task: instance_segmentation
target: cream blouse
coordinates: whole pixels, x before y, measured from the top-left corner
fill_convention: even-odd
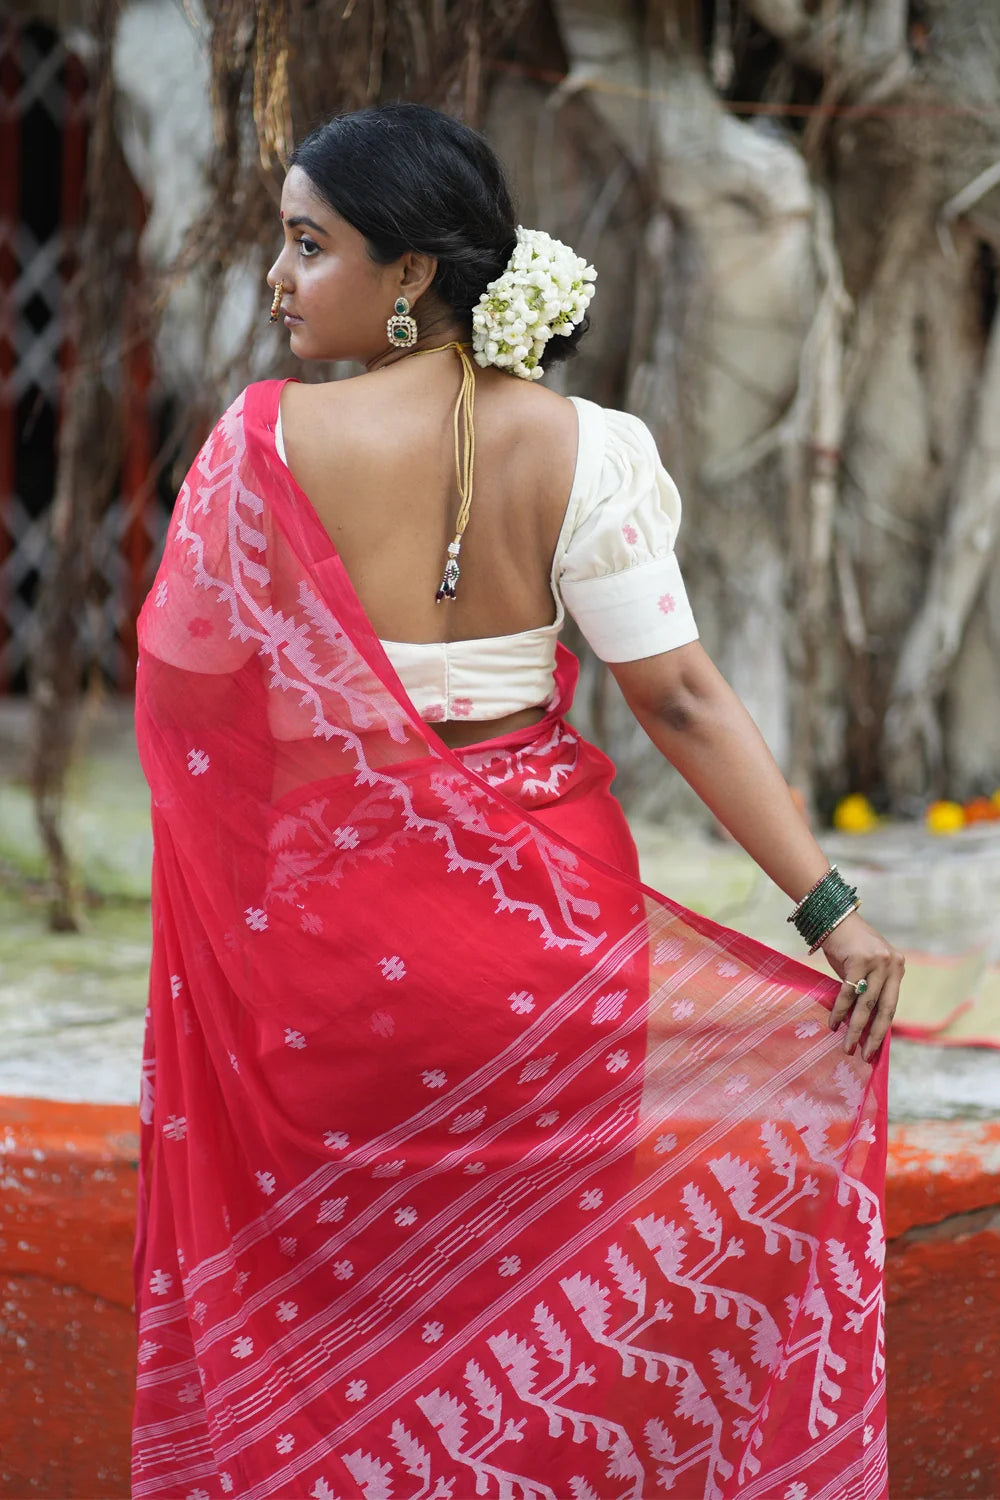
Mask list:
[[[577,460],[571,493],[554,554],[550,580],[557,613],[551,625],[509,635],[438,643],[381,642],[417,712],[429,723],[455,719],[492,720],[548,703],[553,696],[556,642],[568,610],[596,655],[607,663],[648,658],[699,638],[673,547],[682,517],[679,493],[661,463],[649,428],[637,417],[574,396],[579,425]],[[278,456],[287,463],[279,411],[275,435]]]

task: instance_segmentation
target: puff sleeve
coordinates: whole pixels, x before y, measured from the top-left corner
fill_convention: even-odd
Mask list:
[[[661,464],[653,437],[642,421],[627,413],[603,409],[581,401],[577,404],[581,422],[603,420],[603,439],[592,444],[593,482],[583,488],[562,553],[556,560],[555,580],[564,604],[597,656],[605,662],[623,662],[651,656],[694,641],[698,635],[674,550],[681,517],[681,501],[676,486]]]

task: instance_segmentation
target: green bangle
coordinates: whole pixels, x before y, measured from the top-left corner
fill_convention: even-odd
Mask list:
[[[786,920],[792,922],[812,952],[816,950],[834,928],[860,904],[856,887],[849,885],[840,874],[836,866],[832,867],[804,896]]]
[[[836,927],[848,916],[860,908],[861,904],[860,900],[858,900],[835,920],[831,925],[809,948],[809,953],[811,954],[818,950]]]

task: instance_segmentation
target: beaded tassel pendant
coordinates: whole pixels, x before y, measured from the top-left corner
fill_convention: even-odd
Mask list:
[[[455,600],[460,571],[458,559],[461,545],[461,538],[457,535],[448,548],[448,558],[444,571],[441,583],[435,597],[436,603],[446,599]]]
[[[455,600],[460,574],[459,556],[465,529],[468,523],[473,493],[474,454],[475,450],[474,417],[475,385],[474,370],[464,345],[455,343],[462,369],[462,381],[453,416],[457,485],[460,501],[454,538],[447,548],[447,557],[440,586],[435,597],[436,603]]]

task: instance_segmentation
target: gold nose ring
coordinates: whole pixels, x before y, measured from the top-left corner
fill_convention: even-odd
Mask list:
[[[272,324],[277,322],[284,289],[283,281],[279,281],[276,285],[274,291],[269,320]]]

